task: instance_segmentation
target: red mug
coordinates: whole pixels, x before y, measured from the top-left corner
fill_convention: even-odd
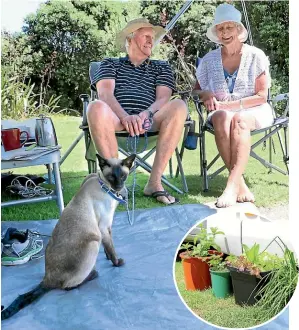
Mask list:
[[[8,151],[21,148],[28,140],[29,136],[28,132],[24,131],[20,131],[20,129],[18,128],[11,128],[7,129],[2,129],[1,132],[2,143],[5,151]],[[25,141],[21,143],[21,136],[22,134],[26,134],[26,136]]]

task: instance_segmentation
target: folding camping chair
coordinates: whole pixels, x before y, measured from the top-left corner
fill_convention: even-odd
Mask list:
[[[86,113],[89,102],[97,99],[97,91],[91,87],[91,95],[90,97],[86,94],[79,95],[83,103],[83,117],[82,124],[80,127],[83,131],[85,140],[86,152],[85,158],[87,159],[89,173],[94,173],[97,171],[96,152],[89,130]],[[150,173],[153,167],[146,161],[156,150],[156,143],[159,132],[147,132],[147,149],[145,155],[141,156],[137,154],[135,162],[136,164],[135,168],[139,166],[141,167]],[[183,191],[172,184],[167,180],[165,176],[162,176],[162,182],[169,187],[179,193],[188,192],[188,188],[182,164],[180,153],[177,146],[175,153],[178,166],[182,181]],[[121,132],[116,132],[116,135],[118,143],[118,151],[127,157],[130,153],[127,149],[127,139],[129,135],[125,130]],[[89,70],[90,80],[92,78],[101,62],[91,62]],[[185,123],[184,137],[183,142],[186,138],[192,121],[189,115]],[[186,102],[189,92],[182,92],[180,95],[182,99]],[[145,136],[141,135],[138,142],[142,145],[145,143]],[[169,166],[170,168],[170,175],[172,178],[172,162],[170,158]]]
[[[287,132],[289,120],[288,113],[289,109],[288,102],[289,97],[287,92],[286,94],[278,94],[274,99],[268,99],[269,104],[271,105],[274,117],[274,121],[272,125],[262,129],[258,129],[251,132],[251,136],[262,133],[265,135],[253,144],[251,146],[250,156],[254,158],[267,168],[269,168],[269,173],[273,169],[285,175],[289,174],[288,164],[289,160],[288,147]],[[197,95],[193,91],[193,99],[199,118],[199,133],[200,155],[200,172],[203,177],[203,187],[205,192],[208,191],[208,181],[212,179],[220,173],[226,168],[224,165],[211,174],[207,174],[210,169],[220,157],[219,152],[208,164],[206,153],[206,132],[214,135],[213,127],[206,121],[206,114],[203,109],[203,104],[199,99]],[[286,169],[283,169],[273,164],[273,150],[275,153],[273,137],[274,134],[277,134],[283,157],[283,161]],[[255,148],[263,143],[265,147],[267,139],[269,142],[268,144],[269,148],[269,161],[268,161],[257,154],[254,150]],[[279,116],[276,111],[276,107],[277,103],[284,100],[286,101],[286,106],[283,114]],[[281,136],[281,130],[283,130],[283,140]]]

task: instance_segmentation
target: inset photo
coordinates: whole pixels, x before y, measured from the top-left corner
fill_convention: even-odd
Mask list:
[[[190,229],[186,234],[178,247],[173,266],[173,274],[177,292],[186,306],[191,312],[202,320],[213,325],[226,328],[249,328],[257,326],[272,320],[285,309],[294,293],[298,280],[298,261],[289,238],[289,230],[288,221],[282,220],[272,220],[259,215],[241,212],[220,212],[207,218]]]

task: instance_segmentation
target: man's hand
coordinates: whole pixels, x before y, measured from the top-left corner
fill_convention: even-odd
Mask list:
[[[141,114],[138,115],[128,115],[122,118],[121,121],[122,124],[126,130],[133,138],[135,135],[139,135],[144,133],[144,129],[142,127],[143,122],[140,116]]]

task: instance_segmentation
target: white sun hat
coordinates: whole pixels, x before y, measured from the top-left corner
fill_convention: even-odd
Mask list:
[[[152,25],[147,19],[143,18],[139,18],[131,21],[127,23],[127,24],[116,36],[116,44],[120,49],[120,50],[124,51],[126,50],[125,45],[125,41],[127,36],[131,33],[136,31],[141,28],[149,28],[149,27],[153,29],[155,34],[154,37],[154,42],[159,39],[162,35],[166,33],[166,31],[163,27],[159,26]]]
[[[239,39],[241,42],[245,42],[248,36],[248,33],[241,21],[241,13],[233,6],[229,4],[220,4],[216,9],[214,19],[214,21],[211,27],[209,27],[206,34],[208,38],[212,41],[216,43],[221,44],[221,43],[216,33],[216,25],[221,24],[225,22],[232,22],[236,23],[240,26],[241,30],[239,33]]]

